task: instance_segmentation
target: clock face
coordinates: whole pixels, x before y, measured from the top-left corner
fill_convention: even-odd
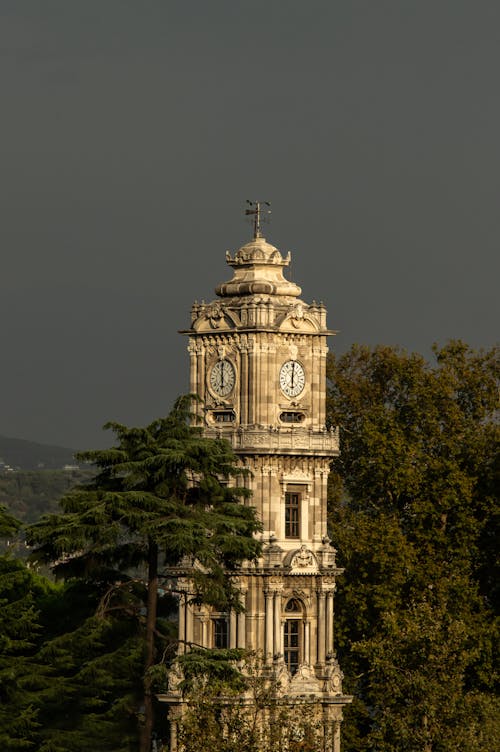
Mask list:
[[[290,397],[294,397],[298,395],[303,391],[305,384],[305,373],[302,365],[298,362],[290,359],[283,364],[280,370],[280,387],[285,394]]]
[[[212,368],[210,374],[210,385],[214,392],[220,396],[228,396],[232,390],[235,384],[235,371],[234,367],[230,361],[224,359],[216,362]]]

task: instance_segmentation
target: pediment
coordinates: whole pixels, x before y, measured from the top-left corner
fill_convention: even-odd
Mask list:
[[[215,303],[205,306],[202,312],[193,322],[192,327],[195,332],[212,332],[217,331],[232,330],[240,324],[238,317],[231,311],[229,311],[217,301]]]
[[[318,332],[321,328],[319,320],[309,312],[307,306],[297,303],[287,312],[277,319],[277,324],[280,331],[307,332]]]
[[[288,695],[312,695],[321,693],[321,686],[316,676],[313,668],[310,665],[302,663],[299,667],[297,671],[291,680],[288,690]]]
[[[319,572],[319,568],[317,559],[314,553],[308,549],[304,544],[300,548],[292,551],[287,554],[284,560],[284,565],[290,567],[290,574],[315,574]]]

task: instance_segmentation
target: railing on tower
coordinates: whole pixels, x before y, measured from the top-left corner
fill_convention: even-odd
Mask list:
[[[275,451],[298,450],[306,452],[323,452],[327,454],[337,454],[339,450],[339,428],[316,430],[304,428],[244,427],[232,428],[226,427],[205,427],[204,434],[209,438],[224,438],[230,442],[232,447],[235,451],[255,448],[261,451]]]

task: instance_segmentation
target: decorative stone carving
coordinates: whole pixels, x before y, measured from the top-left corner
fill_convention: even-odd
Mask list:
[[[312,667],[305,663],[300,665],[297,671],[290,681],[288,695],[292,696],[318,694],[321,692],[321,687]]]
[[[288,694],[289,689],[290,685],[290,675],[283,661],[279,661],[281,662],[276,663],[275,668],[274,678],[276,685],[278,694],[282,696]]]
[[[342,696],[342,682],[344,675],[340,668],[340,666],[335,653],[331,655],[327,656],[326,670],[327,676],[327,680],[325,690],[336,696]]]
[[[172,693],[176,693],[180,691],[179,687],[181,683],[184,679],[183,673],[178,663],[174,661],[169,671],[167,680],[168,684],[168,691]]]
[[[305,545],[302,545],[298,553],[296,553],[291,562],[292,568],[308,568],[314,566],[314,557],[311,551],[309,551]]]
[[[312,600],[310,592],[300,588],[295,588],[289,592],[285,594],[287,598],[292,597],[297,599],[301,601],[306,607],[306,608],[310,608],[312,604]]]
[[[207,308],[205,314],[209,320],[212,327],[215,328],[219,328],[224,322],[224,312],[222,307],[219,302],[215,302]]]
[[[315,574],[320,570],[314,553],[308,549],[305,545],[301,545],[300,549],[290,552],[285,559],[285,566],[290,566],[290,574]]]
[[[293,308],[290,318],[292,325],[296,328],[300,328],[302,324],[304,317],[304,309],[302,305],[296,304]]]
[[[320,551],[318,552],[321,565],[324,568],[336,567],[336,556],[337,550],[331,545],[330,540],[326,535],[322,540],[322,545]]]
[[[264,550],[264,554],[266,558],[266,567],[276,567],[282,565],[282,559],[283,549],[273,541],[270,541],[270,545]]]
[[[281,593],[283,590],[283,581],[281,577],[276,577],[272,576],[267,578],[267,581],[265,587],[266,591],[274,593],[274,592]]]
[[[297,483],[302,484],[306,483],[311,484],[311,474],[300,470],[294,470],[293,472],[287,473],[283,473],[282,478],[283,482],[288,483]]]

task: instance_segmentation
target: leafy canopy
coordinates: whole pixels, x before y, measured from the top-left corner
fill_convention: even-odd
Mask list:
[[[330,490],[330,524],[346,570],[336,603],[337,641],[348,688],[355,696],[354,704],[346,710],[345,752],[383,749],[387,752],[452,752],[463,744],[475,752],[489,752],[499,731],[495,715],[495,644],[498,634],[498,570],[494,540],[498,538],[498,390],[500,367],[497,349],[477,353],[461,342],[451,342],[441,349],[435,348],[435,364],[429,364],[420,356],[389,347],[368,348],[357,346],[340,358],[330,357],[328,411],[330,423],[341,427],[341,456],[334,462]]]
[[[167,569],[197,563],[196,578],[200,597],[219,603],[231,595],[230,582],[226,574],[245,559],[254,559],[259,553],[260,545],[254,534],[261,529],[254,508],[248,504],[248,490],[233,483],[244,474],[227,441],[205,439],[199,427],[190,424],[189,398],[179,398],[169,415],[143,428],[131,428],[111,422],[105,426],[116,434],[117,442],[113,448],[79,453],[79,459],[93,464],[98,470],[96,477],[71,491],[61,501],[63,514],[46,516],[28,530],[29,543],[35,547],[34,559],[51,564],[57,576],[90,578],[104,582],[117,582],[148,561],[150,543],[158,547],[161,565]]]

